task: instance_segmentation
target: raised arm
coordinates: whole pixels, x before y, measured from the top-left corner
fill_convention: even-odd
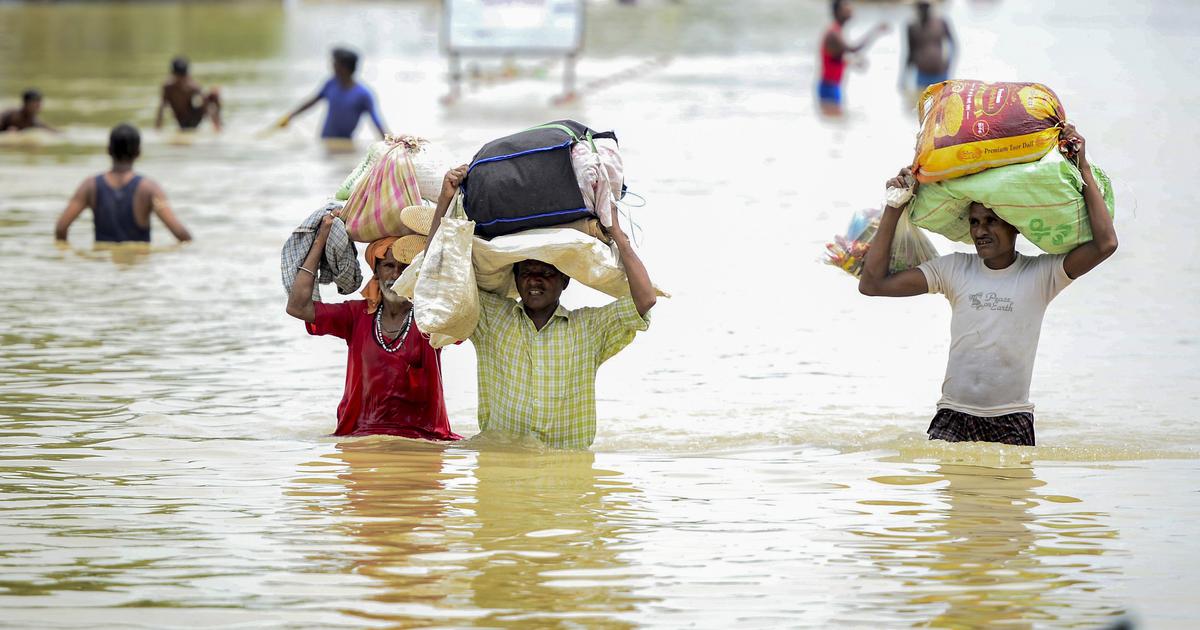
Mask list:
[[[323,217],[314,241],[304,261],[301,265],[290,292],[286,309],[287,314],[311,324],[315,319],[315,309],[313,305],[312,296],[318,270],[328,237],[332,227],[334,218],[331,213]]]
[[[612,214],[612,225],[609,231],[618,248],[622,265],[625,270],[633,300],[639,314],[644,317],[656,303],[656,293],[646,269],[619,223],[619,213],[614,206]]]
[[[80,184],[57,221],[55,228],[55,240],[64,242],[68,240],[68,231],[71,225],[88,206],[89,208],[94,183],[93,179],[87,178]]]
[[[864,49],[880,36],[884,34],[889,30],[889,26],[885,23],[881,22],[869,31],[859,43],[852,45],[845,42],[845,40],[839,37],[845,52],[857,53]]]
[[[1108,213],[1106,203],[1094,177],[1085,152],[1085,140],[1078,132],[1073,124],[1065,123],[1062,134],[1062,141],[1065,147],[1075,152],[1077,164],[1081,173],[1084,185],[1083,194],[1088,213],[1093,239],[1077,247],[1067,254],[1063,264],[1066,273],[1072,280],[1082,276],[1112,255],[1119,245],[1112,218]]]
[[[466,163],[448,171],[445,175],[434,214],[428,241],[432,242],[443,218],[467,174],[468,168]]]
[[[323,89],[307,101],[302,104],[295,110],[287,114],[278,122],[278,126],[282,128],[288,126],[292,118],[306,111],[318,103],[324,97],[324,89]]]
[[[164,85],[161,92],[160,99],[156,112],[155,121],[155,129],[162,129],[164,109],[167,104],[167,87]]]
[[[916,268],[890,274],[890,263],[892,244],[897,224],[904,209],[887,206],[881,218],[879,226],[868,250],[858,288],[862,294],[870,296],[907,297],[928,293],[928,284],[923,272]],[[901,170],[899,175],[886,183],[887,188],[902,188],[906,186],[905,180],[912,175],[910,169],[906,168]]]
[[[193,240],[190,233],[174,213],[162,189],[156,182],[148,181],[149,191],[151,198],[151,210],[163,223],[179,242],[185,242]]]

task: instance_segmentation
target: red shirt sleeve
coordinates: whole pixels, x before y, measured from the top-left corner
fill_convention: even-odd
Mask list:
[[[355,319],[354,314],[354,308],[365,309],[365,302],[360,300],[331,304],[318,302],[314,303],[315,316],[313,323],[306,323],[306,329],[310,335],[330,335],[349,340],[353,332]]]

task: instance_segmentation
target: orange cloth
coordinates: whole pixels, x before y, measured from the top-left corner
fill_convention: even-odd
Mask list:
[[[377,260],[384,258],[389,250],[399,237],[392,236],[378,239],[370,243],[364,251],[364,258],[372,271],[372,276],[360,293],[367,300],[367,313],[374,314],[382,298],[381,290],[377,280],[374,276],[374,267]]]

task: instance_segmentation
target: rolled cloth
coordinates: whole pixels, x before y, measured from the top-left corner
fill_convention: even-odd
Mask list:
[[[381,290],[378,282],[374,275],[374,267],[377,260],[384,258],[391,247],[400,238],[392,236],[378,239],[370,243],[364,251],[364,258],[372,272],[372,276],[360,293],[368,302],[367,313],[374,314],[382,298]]]

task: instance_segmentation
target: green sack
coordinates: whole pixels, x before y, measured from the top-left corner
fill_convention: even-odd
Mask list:
[[[1077,167],[1053,149],[1036,162],[999,167],[960,178],[919,185],[908,209],[913,224],[942,235],[953,241],[971,243],[968,214],[971,201],[977,201],[989,207],[1001,218],[1014,226],[1030,241],[1049,254],[1063,254],[1092,239],[1092,235],[1085,202],[1082,195],[1082,177]],[[1091,166],[1111,217],[1114,213],[1115,203],[1110,180],[1100,168]]]

